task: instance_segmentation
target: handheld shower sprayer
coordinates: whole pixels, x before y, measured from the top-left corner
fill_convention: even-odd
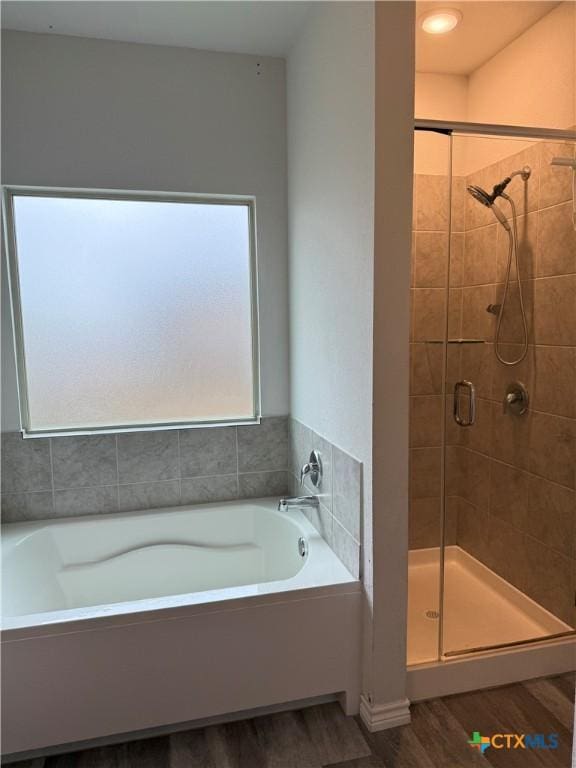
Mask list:
[[[523,298],[518,251],[518,241],[516,211],[514,201],[504,192],[514,177],[521,176],[523,181],[527,182],[531,174],[531,169],[528,165],[514,172],[493,187],[491,195],[481,187],[474,185],[468,185],[467,190],[472,197],[483,205],[491,209],[495,217],[508,233],[509,241],[509,247],[507,267],[503,296],[497,322],[494,348],[497,359],[503,364],[511,366],[520,363],[526,356],[528,349],[528,330]],[[516,278],[518,285],[518,293],[523,325],[523,345],[521,354],[517,359],[507,360],[502,357],[499,351],[500,338],[502,319],[504,315],[509,289],[512,260],[514,255],[516,266]],[[500,196],[510,204],[512,212],[512,228],[504,213],[494,202]]]
[[[485,206],[491,209],[494,215],[506,230],[510,232],[510,226],[503,212],[494,204],[495,196],[489,194],[479,186],[471,185],[466,188],[467,190],[472,196],[476,200]],[[498,194],[502,195],[502,191]]]

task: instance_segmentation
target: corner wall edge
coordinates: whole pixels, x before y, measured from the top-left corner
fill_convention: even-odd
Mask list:
[[[410,702],[408,698],[400,699],[384,704],[376,704],[369,701],[366,696],[362,695],[360,703],[360,718],[370,733],[376,732],[400,726],[409,724],[411,720],[410,707]]]

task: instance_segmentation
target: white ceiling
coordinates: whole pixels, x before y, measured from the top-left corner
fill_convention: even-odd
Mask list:
[[[210,50],[278,56],[284,56],[314,3],[303,0],[71,0],[5,0],[1,5],[2,27],[34,32],[81,36],[132,42],[189,47]],[[416,69],[420,72],[468,74],[488,60],[556,6],[558,2],[535,0],[459,0],[433,0],[416,3],[417,30],[416,37]],[[446,35],[435,36],[424,33],[418,22],[422,14],[434,7],[452,7],[461,10],[463,17],[461,24],[452,32]]]
[[[312,3],[302,1],[281,2],[233,0],[216,2],[187,0],[174,2],[170,0],[153,1],[96,1],[86,0],[66,2],[23,0],[1,2],[2,28],[35,32],[90,37],[113,40],[195,48],[209,50],[277,56],[285,56]]]
[[[453,74],[468,75],[501,50],[559,4],[558,2],[543,2],[539,0],[515,0],[511,1],[489,0],[480,1],[470,0],[455,2],[417,2],[416,67],[417,72],[449,73]],[[419,20],[423,14],[434,7],[443,8],[454,8],[460,10],[463,16],[462,20],[455,30],[444,35],[430,35],[422,30]]]

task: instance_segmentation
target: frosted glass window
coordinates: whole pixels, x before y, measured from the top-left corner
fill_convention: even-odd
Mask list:
[[[12,221],[11,266],[23,426],[30,433],[113,428],[133,426],[243,421],[257,417],[257,375],[252,202],[128,196],[35,194],[12,192],[9,198]]]

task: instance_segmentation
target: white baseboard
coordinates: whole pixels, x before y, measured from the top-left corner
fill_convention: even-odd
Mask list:
[[[384,704],[378,704],[369,702],[365,696],[362,695],[360,705],[360,716],[367,729],[371,732],[375,732],[409,724],[411,719],[409,707],[411,702],[407,699],[402,699]]]

